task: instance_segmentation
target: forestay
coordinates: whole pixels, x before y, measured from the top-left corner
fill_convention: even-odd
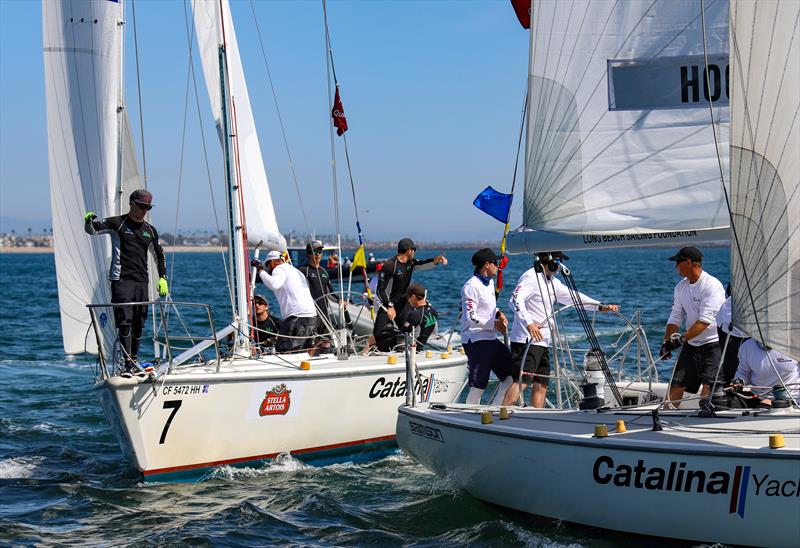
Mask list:
[[[800,2],[733,1],[731,8],[731,164],[730,193],[732,216],[740,246],[732,245],[731,269],[733,280],[733,323],[752,337],[762,338],[767,345],[800,360],[800,190],[800,67],[800,34]]]
[[[64,349],[68,354],[98,351],[86,303],[110,302],[110,288],[106,280],[110,264],[111,242],[109,238],[90,238],[84,231],[82,216],[85,211],[94,211],[100,218],[118,213],[118,188],[120,115],[118,109],[121,105],[122,5],[117,2],[96,2],[88,0],[73,0],[60,2],[44,1],[42,5],[45,80],[46,86],[50,177],[54,248]],[[101,319],[106,344],[114,339],[110,310]]]
[[[255,244],[261,243],[262,248],[284,251],[287,243],[279,231],[269,188],[241,61],[229,6],[227,0],[194,0],[192,4],[195,27],[208,92],[220,139],[225,140],[222,132],[219,48],[221,44],[225,44],[228,62],[228,83],[236,125],[235,132],[238,145],[239,181],[242,189],[248,240]]]
[[[706,51],[704,47],[700,0],[563,1],[543,0],[533,2],[529,76],[529,106],[526,140],[523,228],[508,237],[511,252],[618,245],[648,245],[661,242],[727,238],[728,213],[724,202],[719,163],[727,170],[728,118],[728,1],[722,0],[705,1]],[[709,86],[705,76],[705,53],[708,53]],[[709,101],[714,105],[714,125],[711,119]],[[714,131],[721,154],[719,162]]]

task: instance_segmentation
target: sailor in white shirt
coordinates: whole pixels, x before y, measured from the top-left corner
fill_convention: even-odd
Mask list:
[[[672,350],[681,349],[669,388],[669,399],[674,407],[678,407],[685,391],[696,393],[702,383],[701,397],[708,397],[715,382],[722,384],[721,354],[716,327],[716,316],[725,301],[725,291],[721,283],[702,269],[702,253],[696,247],[684,247],[668,260],[674,261],[678,273],[683,279],[676,285],[671,313],[669,317],[660,354],[663,358],[670,359]],[[686,330],[683,334],[679,333],[680,328],[685,322]]]
[[[298,350],[313,346],[317,317],[317,310],[306,279],[301,272],[292,266],[284,262],[283,256],[278,251],[270,251],[265,258],[265,265],[255,260],[251,261],[251,265],[257,268],[259,277],[263,284],[274,293],[278,301],[283,319],[276,346],[276,351],[280,353]]]
[[[754,339],[749,339],[742,344],[739,349],[739,366],[736,372],[734,384],[751,385],[751,391],[756,395],[762,397],[762,403],[768,403],[773,397],[771,393],[771,387],[784,385],[788,390],[791,396],[796,402],[800,403],[800,366],[797,361],[788,356],[768,347],[764,347]]]
[[[717,332],[721,351],[724,351],[723,362],[723,379],[726,386],[730,384],[734,377],[738,366],[738,351],[742,342],[748,338],[746,334],[733,325],[731,320],[732,312],[732,300],[730,296],[730,284],[726,292],[727,298],[720,309],[716,316]]]
[[[508,322],[504,314],[497,308],[494,281],[498,268],[499,259],[490,248],[483,248],[472,255],[472,262],[475,268],[474,274],[464,285],[461,292],[461,337],[468,361],[470,389],[466,400],[467,404],[479,404],[483,393],[487,386],[492,371],[502,383],[492,404],[512,404],[516,398],[508,393],[514,382],[509,349],[497,338],[496,331],[503,333],[507,330]]]
[[[553,306],[555,302],[565,305],[573,304],[569,289],[555,276],[558,272],[562,261],[569,260],[568,256],[559,251],[539,253],[535,260],[534,267],[526,271],[520,278],[510,300],[510,305],[515,314],[511,331],[511,350],[514,372],[519,373],[523,355],[525,356],[521,385],[516,385],[523,393],[527,388],[526,377],[532,377],[531,406],[539,408],[543,408],[550,374],[550,365],[548,347],[550,343]],[[619,305],[605,305],[586,295],[579,293],[582,302],[587,310],[618,311]],[[526,354],[524,353],[529,339],[531,343]]]

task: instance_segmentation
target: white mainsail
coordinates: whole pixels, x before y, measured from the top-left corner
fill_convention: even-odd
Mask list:
[[[110,238],[91,238],[84,231],[82,216],[85,211],[93,211],[100,217],[117,214],[118,151],[121,95],[122,6],[120,2],[80,0],[58,2],[45,0],[42,5],[45,79],[46,86],[53,237],[64,349],[68,354],[97,351],[95,336],[91,331],[87,303],[105,303],[110,301],[110,288],[107,280],[111,249]],[[114,340],[111,310],[103,310],[101,320],[106,343]]]
[[[235,130],[238,147],[239,170],[248,238],[250,242],[261,245],[263,249],[284,251],[287,243],[279,230],[270,192],[252,111],[229,6],[228,0],[193,0],[192,5],[194,21],[207,88],[220,139],[225,140],[222,132],[219,45],[225,43],[228,62],[229,79],[228,83],[237,126]]]
[[[523,227],[508,236],[511,253],[564,248],[646,245],[661,241],[728,238],[728,213],[724,201],[717,150],[721,151],[722,168],[727,169],[728,120],[727,79],[728,47],[728,0],[705,1],[705,49],[700,0],[634,0],[621,2],[608,0],[562,2],[542,0],[533,2],[529,78],[529,108],[526,140]],[[706,53],[711,86],[707,86],[705,75]],[[714,125],[709,110],[709,101],[714,105]]]
[[[747,0],[733,2],[731,6],[731,165],[730,190],[731,212],[738,243],[732,242],[731,268],[733,283],[733,323],[749,335],[796,359],[800,359],[800,34],[800,2],[792,1],[779,2]]]

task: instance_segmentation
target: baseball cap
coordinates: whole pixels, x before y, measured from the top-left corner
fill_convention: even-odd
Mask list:
[[[701,251],[695,247],[691,246],[680,248],[677,254],[672,256],[667,259],[673,261],[679,262],[687,260],[700,263],[702,261],[703,255]]]
[[[264,262],[265,262],[282,258],[282,254],[280,252],[276,251],[272,250],[274,251],[269,251],[264,258]]]
[[[411,249],[416,249],[416,246],[412,239],[408,238],[402,238],[398,243],[397,249],[398,253],[403,253]]]
[[[323,243],[319,240],[313,240],[306,245],[306,252],[307,254],[311,254],[315,251],[322,250],[324,247]]]
[[[145,204],[153,207],[152,200],[152,193],[151,193],[145,189],[139,189],[132,192],[130,196],[129,200],[141,204]]]
[[[476,267],[482,267],[485,263],[497,261],[501,258],[496,255],[492,249],[488,248],[482,248],[475,253],[471,258],[472,264]]]
[[[255,294],[253,298],[254,303],[257,302],[262,302],[266,304],[267,302],[266,298],[263,295],[259,294]]]

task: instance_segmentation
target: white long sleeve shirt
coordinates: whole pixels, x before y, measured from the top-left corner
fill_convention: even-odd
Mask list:
[[[703,271],[697,281],[692,284],[686,277],[676,285],[671,313],[667,322],[680,328],[684,321],[687,329],[693,325],[698,320],[708,324],[707,328],[697,336],[687,341],[691,346],[699,346],[718,341],[716,326],[716,316],[726,298],[724,288],[718,279]]]
[[[270,274],[264,269],[258,274],[263,284],[275,294],[278,301],[282,316],[286,319],[293,316],[298,317],[314,317],[318,314],[306,279],[300,271],[287,263],[277,265]]]
[[[462,314],[461,319],[461,337],[463,342],[473,342],[483,340],[491,340],[496,338],[494,323],[498,309],[496,303],[494,280],[490,280],[488,285],[484,285],[480,278],[474,275],[462,286],[461,297]]]
[[[549,346],[551,338],[550,323],[545,321],[551,316],[555,302],[565,305],[573,304],[568,288],[558,278],[548,278],[545,273],[537,273],[533,267],[521,276],[513,292],[509,302],[514,314],[510,338],[512,342],[521,343],[526,343],[529,337],[527,327],[532,324],[539,325],[544,340],[531,343],[538,346]],[[596,310],[601,303],[582,293],[579,294],[586,310]]]
[[[735,377],[743,380],[746,385],[766,387],[780,386],[780,383],[776,376],[776,369],[795,400],[800,399],[800,369],[797,361],[773,349],[765,351],[755,339],[749,339],[740,346],[738,354],[739,364]],[[770,389],[753,389],[754,393],[768,392]]]

